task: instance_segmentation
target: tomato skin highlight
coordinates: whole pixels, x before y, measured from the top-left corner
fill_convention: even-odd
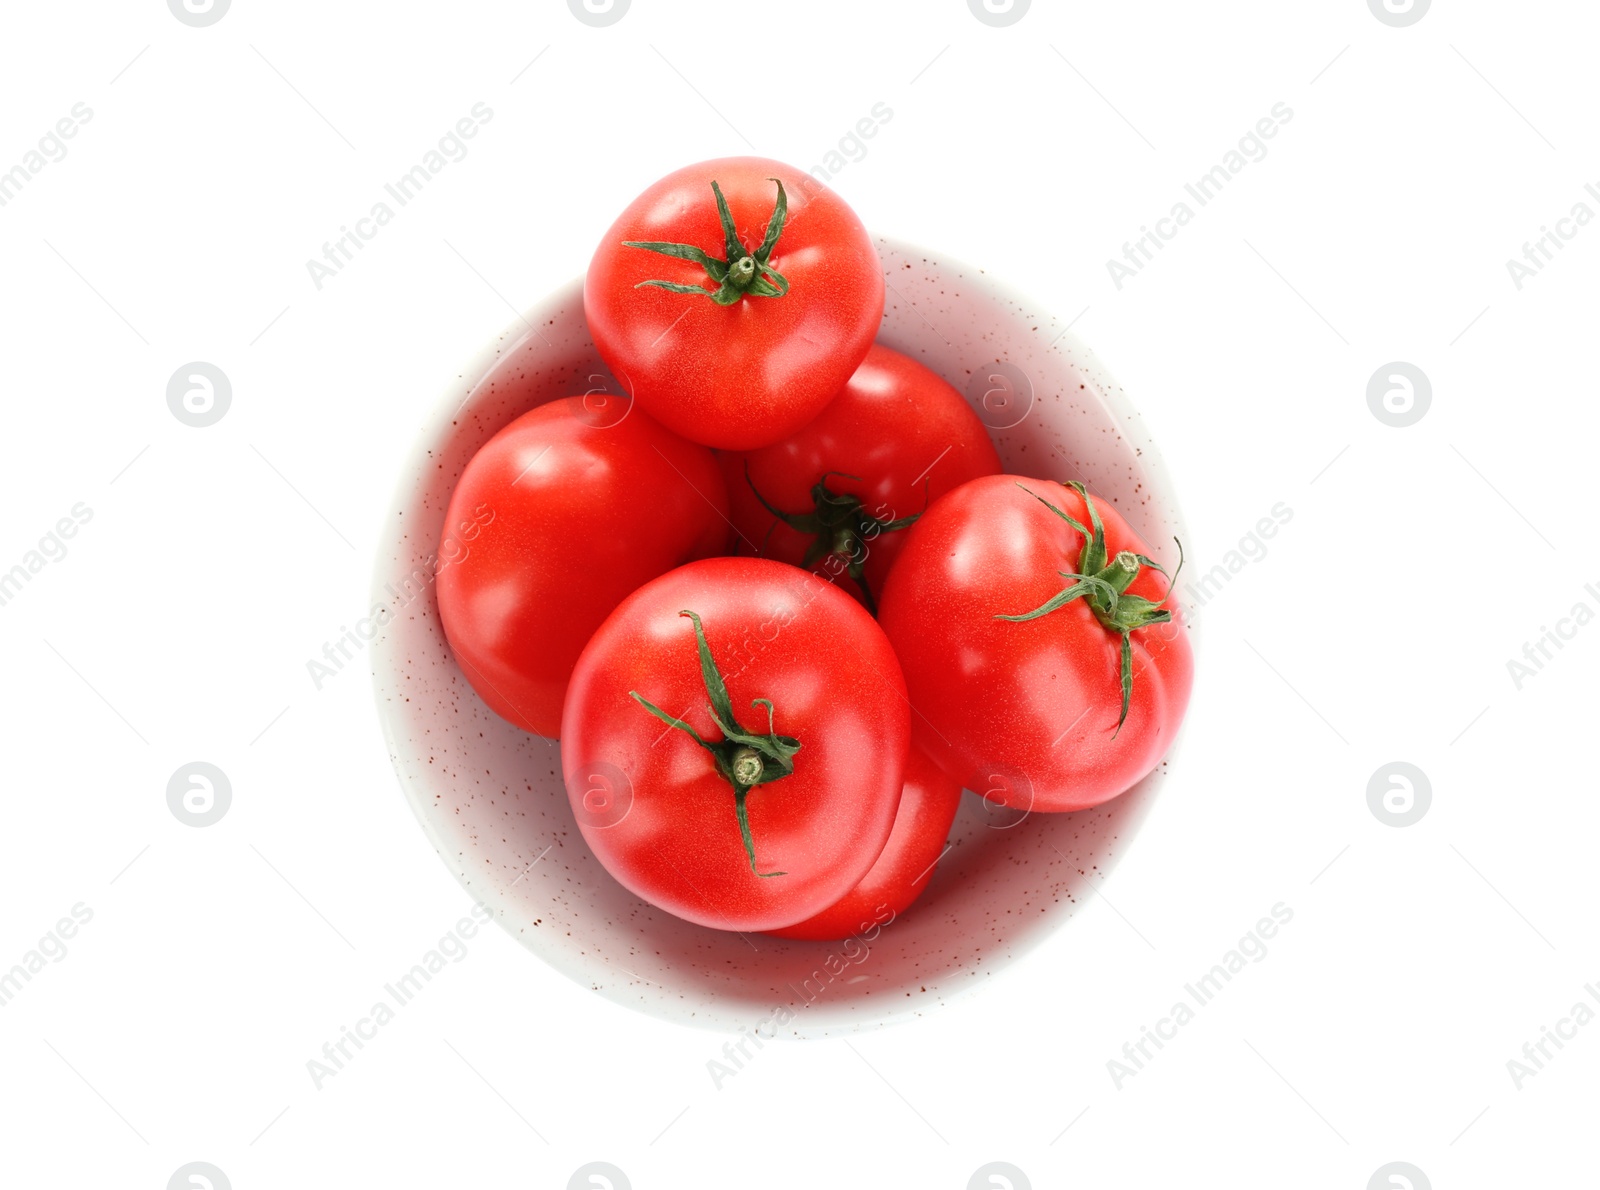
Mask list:
[[[694,923],[723,930],[762,931],[793,925],[837,902],[868,873],[890,836],[903,785],[910,716],[898,663],[886,637],[863,608],[830,584],[799,569],[760,559],[717,558],[688,564],[643,586],[620,604],[589,641],[574,671],[563,718],[562,759],[568,794],[583,837],[607,871],[641,899]],[[745,800],[759,871],[785,874],[765,877],[753,873],[737,826],[733,788],[695,740],[651,715],[630,696],[632,691],[692,725],[708,742],[723,738],[709,714],[693,628],[683,609],[697,613],[740,726],[751,733],[767,732],[766,712],[751,700],[771,699],[775,732],[800,740],[792,774],[752,788]],[[605,789],[603,803],[590,798],[596,787]]]
[[[844,385],[871,345],[884,313],[884,278],[871,237],[842,199],[806,173],[778,162],[752,156],[705,161],[676,171],[653,184],[626,209],[601,240],[585,278],[584,305],[590,333],[602,358],[643,410],[686,438],[719,448],[748,449],[774,442],[811,421]],[[710,182],[719,182],[746,250],[759,247],[778,195],[772,177],[783,181],[789,215],[769,261],[790,283],[783,297],[746,296],[729,306],[719,306],[707,297],[638,285],[651,279],[714,289],[700,264],[625,245],[625,241],[686,243],[723,259],[725,238]]]
[[[913,737],[949,774],[991,801],[1021,810],[1072,811],[1100,804],[1130,788],[1152,770],[1171,745],[1186,711],[1193,680],[1192,648],[1178,608],[1168,601],[1175,619],[1131,633],[1134,678],[1128,716],[1121,728],[1120,637],[1103,626],[1082,598],[1034,620],[1014,623],[994,617],[1028,613],[1070,584],[1058,571],[1075,571],[1084,537],[1028,493],[1032,491],[1087,526],[1089,513],[1080,494],[1057,482],[1004,475],[976,479],[950,493],[914,526],[883,595],[879,621],[897,649],[916,714]],[[1124,550],[1155,556],[1110,503],[1095,497],[1110,555]],[[1158,603],[1166,597],[1167,578],[1147,566],[1139,571],[1127,591]]]
[[[1001,463],[983,424],[956,389],[914,359],[875,343],[838,396],[812,421],[783,440],[754,451],[720,453],[739,554],[755,554],[800,566],[813,537],[775,518],[756,495],[784,512],[803,513],[813,510],[812,489],[827,472],[829,490],[860,498],[863,512],[884,522],[919,513],[945,493],[975,477],[1000,473]],[[865,545],[864,578],[870,590],[878,595],[907,537],[905,529],[881,533]],[[835,555],[815,561],[813,571],[835,575],[840,586],[860,594]]]
[[[803,940],[844,940],[900,917],[925,890],[944,851],[963,788],[914,745],[907,755],[904,788],[889,842],[865,878],[840,900],[820,913],[793,926],[767,931],[775,936]]]
[[[449,501],[436,588],[440,619],[451,648],[471,686],[496,713],[526,731],[556,738],[569,675],[585,642],[613,608],[639,585],[683,563],[718,553],[727,545],[726,495],[720,472],[709,451],[670,432],[634,408],[617,421],[595,417],[581,397],[569,397],[531,409],[495,434],[467,463]],[[478,524],[470,541],[461,526]]]

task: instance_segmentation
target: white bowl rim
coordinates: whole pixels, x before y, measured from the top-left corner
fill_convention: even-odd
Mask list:
[[[456,845],[425,812],[426,797],[399,768],[395,718],[382,710],[386,634],[380,634],[369,651],[380,728],[404,796],[430,845],[461,886],[488,907],[507,934],[563,976],[614,1003],[660,1020],[725,1033],[725,1024],[676,1009],[666,995],[655,1010],[622,993],[622,986],[612,978],[595,981],[596,970],[604,967],[608,978],[615,973],[601,961],[574,949],[555,946],[537,948],[531,935],[517,932],[505,906],[482,894],[448,858]],[[372,602],[383,603],[394,572],[386,567],[387,526],[412,503],[416,478],[465,405],[462,380],[469,398],[502,360],[514,355],[551,311],[582,303],[583,276],[560,285],[516,318],[472,356],[420,427],[399,471],[373,560]],[[875,232],[873,243],[908,258],[936,261],[941,268],[981,279],[993,298],[1019,309],[1045,309],[1022,290],[959,258]],[[1097,395],[1124,427],[1144,419],[1113,375],[1068,324],[1057,332],[1047,350],[1063,354],[1105,379]],[[927,1015],[923,1004],[889,1003],[874,1007],[870,1015],[844,1019],[828,1014],[813,1029],[800,1025],[776,1035],[800,1038],[835,1036],[877,1028]],[[1183,540],[1188,540],[1186,524],[1164,457],[1147,429],[1141,436],[1140,457],[1147,483],[1165,518]],[[963,1000],[1057,934],[1067,919],[1062,917],[1053,928],[1030,931],[1009,944],[1008,958],[981,980],[968,980],[940,991],[941,1004]],[[1140,813],[1126,825],[1126,845],[1109,853],[1100,869],[1101,880],[1108,878],[1143,825],[1156,799],[1148,796]],[[1191,615],[1184,616],[1192,650],[1198,655],[1199,635]],[[1181,729],[1164,759],[1176,758],[1183,739]],[[954,376],[944,379],[961,388]]]

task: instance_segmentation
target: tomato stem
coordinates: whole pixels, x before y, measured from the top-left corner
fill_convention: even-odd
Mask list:
[[[1016,623],[1038,619],[1079,598],[1084,599],[1101,625],[1120,637],[1119,682],[1121,693],[1121,712],[1113,737],[1118,734],[1128,715],[1133,685],[1131,632],[1173,619],[1172,611],[1161,606],[1171,595],[1183,564],[1182,542],[1174,538],[1179,550],[1178,570],[1168,577],[1168,589],[1159,603],[1125,592],[1143,566],[1166,575],[1165,569],[1144,555],[1124,550],[1107,560],[1103,522],[1085,486],[1075,480],[1066,485],[1079,493],[1087,507],[1091,529],[1021,484],[1016,485],[1066,522],[1084,538],[1076,573],[1058,572],[1072,583],[1039,607],[1021,615],[998,615],[994,618]]]
[[[736,784],[742,784],[748,787],[760,783],[764,767],[761,755],[752,748],[744,747],[734,753],[729,765]]]
[[[711,183],[724,236],[725,258],[717,258],[695,245],[667,242],[624,241],[623,246],[637,248],[699,264],[717,287],[713,289],[662,280],[648,280],[637,283],[634,288],[649,286],[676,292],[708,296],[719,305],[731,306],[746,296],[781,297],[788,292],[789,282],[768,262],[787,218],[787,197],[781,180],[771,178],[777,187],[777,198],[761,245],[752,251],[747,249],[740,238],[724,195],[715,179]]]
[[[846,560],[845,572],[857,585],[867,610],[877,616],[876,602],[865,577],[864,566],[872,541],[883,534],[908,528],[920,518],[921,512],[895,519],[881,519],[867,513],[859,497],[831,490],[826,482],[832,476],[859,481],[859,477],[837,472],[825,472],[811,489],[812,511],[805,513],[788,513],[774,506],[758,489],[751,478],[748,459],[745,464],[745,476],[752,493],[768,512],[795,531],[813,536],[801,563],[808,568],[824,557],[837,556]]]
[[[698,745],[712,754],[716,771],[733,787],[736,818],[752,873],[762,878],[786,875],[786,872],[761,872],[758,868],[745,800],[750,790],[794,773],[793,757],[802,745],[795,738],[775,734],[773,702],[763,698],[752,699],[752,706],[764,706],[768,716],[768,732],[764,735],[747,732],[737,723],[726,685],[713,660],[699,615],[686,609],[678,614],[691,619],[695,633],[702,678],[710,704],[708,711],[724,738],[714,742],[707,741],[690,724],[662,710],[637,692],[628,692],[651,715],[689,735]]]

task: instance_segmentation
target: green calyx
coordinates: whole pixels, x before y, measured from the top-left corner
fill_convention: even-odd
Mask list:
[[[1159,564],[1142,554],[1124,550],[1108,558],[1102,520],[1083,483],[1074,481],[1066,484],[1080,494],[1089,513],[1091,529],[1021,484],[1016,485],[1043,504],[1085,538],[1075,572],[1057,572],[1071,583],[1041,606],[1025,614],[995,616],[1003,621],[1022,622],[1040,618],[1075,600],[1083,598],[1103,627],[1120,636],[1121,713],[1113,739],[1127,718],[1133,685],[1131,638],[1131,632],[1173,619],[1171,610],[1162,606],[1170,596],[1183,564],[1182,544],[1175,538],[1179,551],[1178,571],[1168,576],[1168,589],[1159,604],[1126,591],[1143,566],[1168,575]]]
[[[699,615],[686,609],[678,614],[691,619],[696,637],[702,677],[709,700],[708,712],[724,738],[716,742],[708,742],[689,723],[668,714],[633,690],[629,695],[654,717],[686,733],[712,755],[717,772],[733,786],[737,822],[752,872],[759,877],[783,876],[785,872],[761,872],[757,865],[746,805],[749,790],[793,774],[793,756],[801,747],[799,740],[774,733],[774,705],[767,699],[752,699],[752,705],[766,707],[769,731],[763,736],[745,731],[736,721],[727,688],[712,658]]]
[[[660,280],[649,280],[638,283],[635,287],[652,286],[675,292],[707,296],[721,306],[735,305],[744,296],[780,297],[788,292],[789,282],[768,263],[788,215],[786,193],[780,180],[772,178],[777,187],[777,200],[760,246],[753,251],[748,251],[739,236],[723,193],[715,180],[711,182],[724,235],[725,258],[715,258],[698,246],[677,243],[624,241],[623,246],[641,249],[699,264],[716,285],[715,289]]]
[[[907,528],[921,516],[920,512],[906,517],[884,520],[867,513],[859,497],[832,491],[826,482],[832,476],[859,481],[857,477],[838,472],[825,472],[811,489],[812,511],[799,514],[785,512],[771,504],[756,487],[746,462],[746,480],[758,500],[767,511],[797,533],[813,535],[801,563],[808,569],[824,557],[837,556],[845,560],[845,572],[856,584],[870,613],[877,615],[875,600],[864,575],[864,564],[872,541],[883,534]]]

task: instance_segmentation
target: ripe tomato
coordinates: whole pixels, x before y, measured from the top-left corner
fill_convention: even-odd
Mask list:
[[[875,599],[905,540],[904,530],[934,500],[970,479],[1000,472],[1000,462],[984,427],[959,393],[933,372],[906,356],[875,343],[840,394],[811,422],[784,440],[754,451],[721,455],[739,553],[755,553],[830,575],[861,596],[869,611],[876,611]]]
[[[583,836],[606,869],[638,897],[691,922],[726,930],[757,931],[791,926],[836,902],[865,876],[888,840],[901,794],[910,715],[897,660],[880,628],[860,606],[830,584],[796,568],[760,559],[718,558],[692,563],[651,581],[621,603],[590,640],[574,671],[563,718],[562,760],[567,790]]]
[[[1007,475],[976,479],[946,496],[915,525],[883,595],[880,621],[900,657],[913,705],[915,738],[948,773],[992,801],[1022,810],[1069,811],[1096,805],[1123,792],[1151,771],[1171,745],[1186,709],[1192,681],[1192,653],[1186,630],[1166,601],[1170,584],[1148,556],[1149,550],[1112,506],[1074,486]]]
[[[762,158],[738,157],[709,161],[678,170],[654,184],[629,206],[602,239],[585,278],[584,304],[589,330],[600,355],[644,410],[689,439],[720,448],[748,449],[776,441],[810,421],[835,396],[867,353],[883,314],[884,282],[877,254],[861,222],[837,195],[800,170]]]
[[[444,632],[468,681],[493,711],[525,730],[554,738],[559,730],[562,704],[573,665],[590,634],[619,602],[642,583],[684,562],[715,554],[725,548],[728,531],[724,483],[710,452],[671,433],[637,410],[625,408],[621,420],[595,415],[578,396],[538,406],[500,430],[466,464],[448,505],[436,591]]]
[[[936,865],[946,849],[948,834],[961,798],[962,788],[913,744],[907,756],[904,789],[888,843],[866,877],[834,905],[796,925],[768,932],[781,937],[806,940],[842,940],[864,932],[876,924],[881,925],[902,914],[926,888]]]

